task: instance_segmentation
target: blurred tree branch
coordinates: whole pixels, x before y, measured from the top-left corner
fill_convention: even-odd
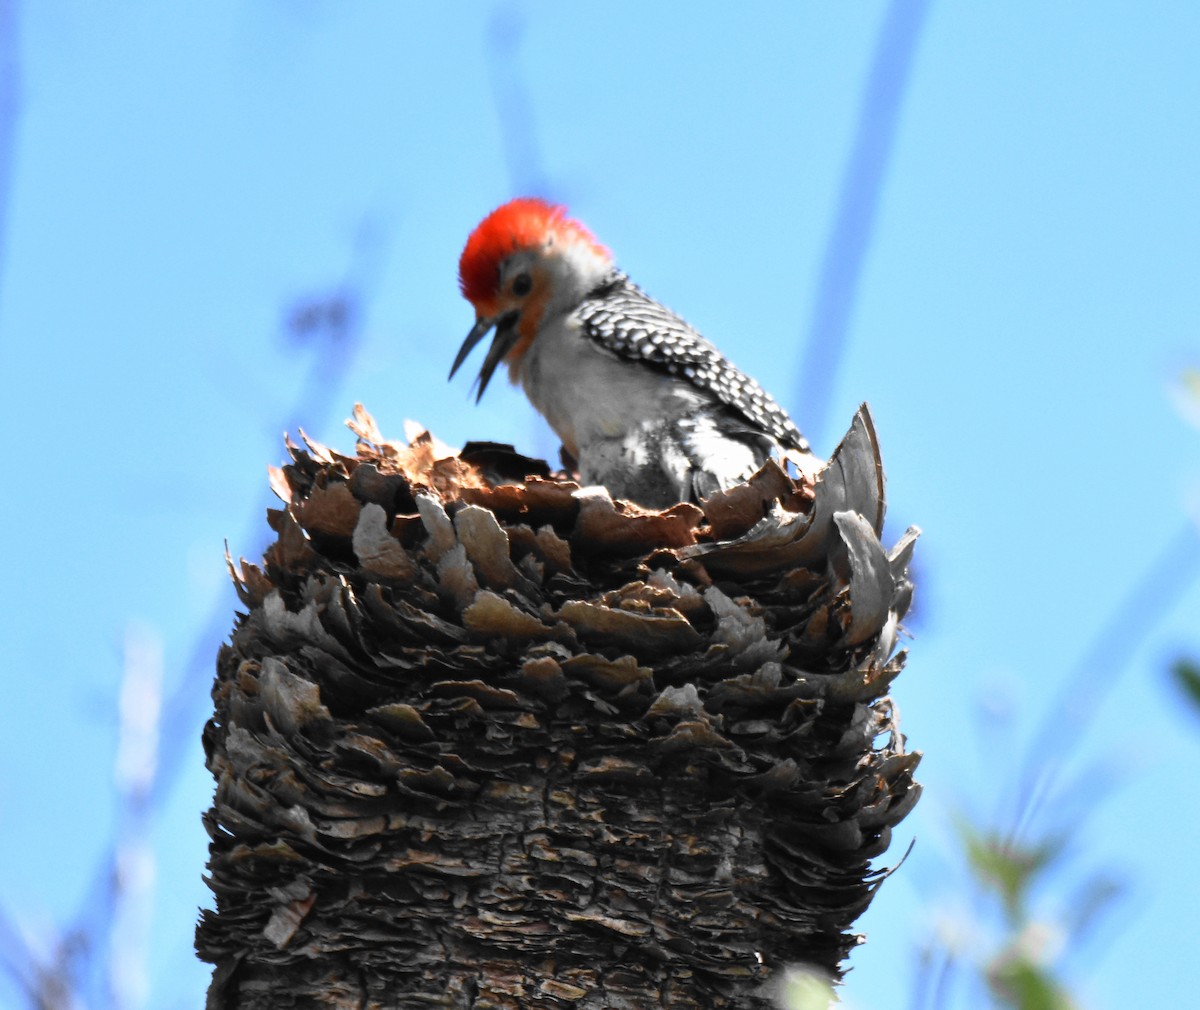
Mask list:
[[[815,300],[805,339],[805,351],[795,385],[794,411],[815,446],[823,438],[865,260],[868,251],[897,129],[903,100],[930,0],[891,0],[882,24],[860,106],[854,142],[843,173],[837,206],[815,291]]]
[[[7,225],[20,105],[20,70],[17,7],[17,0],[0,0],[0,284],[2,284],[6,259]]]
[[[985,829],[966,819],[959,823],[965,858],[975,888],[980,923],[1001,919],[1000,937],[989,951],[973,950],[961,957],[950,939],[933,940],[923,952],[914,987],[913,1009],[947,1006],[949,984],[957,969],[976,971],[995,1004],[1020,1010],[1071,1010],[1076,1004],[1059,976],[1061,956],[1078,947],[1100,917],[1124,891],[1123,883],[1105,871],[1086,874],[1054,923],[1036,913],[1032,899],[1035,889],[1064,880],[1077,858],[1066,841],[1079,834],[1083,820],[1096,809],[1104,791],[1094,784],[1105,779],[1094,773],[1081,773],[1077,789],[1059,785],[1071,756],[1078,753],[1089,727],[1154,628],[1200,577],[1200,537],[1194,517],[1189,515],[1129,586],[1065,675],[1032,737],[1017,778],[1015,803],[1004,830]],[[1200,712],[1200,665],[1180,658],[1170,671],[1181,693]],[[1177,397],[1183,413],[1193,417],[1200,387],[1194,371],[1184,374]],[[1042,824],[1045,810],[1054,810],[1054,823]],[[1085,798],[1072,805],[1072,796]]]
[[[500,135],[513,194],[551,197],[551,187],[545,174],[531,98],[520,72],[519,59],[521,46],[526,28],[526,20],[520,5],[511,1],[495,6],[488,24],[487,52],[492,92],[501,126]]]
[[[147,759],[157,770],[142,788],[118,790],[116,824],[122,826],[97,863],[93,881],[69,927],[62,931],[53,963],[45,966],[23,940],[11,916],[0,909],[0,963],[36,1010],[74,1010],[85,1005],[119,1007],[121,984],[110,977],[120,967],[103,959],[111,948],[101,940],[113,935],[124,903],[128,881],[131,825],[144,834],[175,783],[186,757],[196,750],[211,673],[212,657],[227,634],[232,589],[223,586],[189,653],[189,659],[163,705],[156,755]],[[310,364],[294,404],[276,430],[294,430],[297,418],[314,419],[327,415],[342,395],[342,385],[359,349],[365,311],[376,286],[384,252],[382,237],[368,219],[360,229],[346,276],[329,290],[297,300],[285,311],[285,330],[289,344],[310,350]],[[271,500],[265,496],[248,521],[245,542],[265,546],[261,517]]]
[[[1160,620],[1200,577],[1200,540],[1194,519],[1188,515],[1122,596],[1110,614],[1100,622],[1090,641],[1061,682],[1054,701],[1050,704],[1034,734],[1018,782],[1017,803],[1012,822],[1012,837],[1018,837],[1038,814],[1048,798],[1053,795],[1069,755],[1076,750],[1106,698],[1115,690],[1135,653],[1145,643]]]

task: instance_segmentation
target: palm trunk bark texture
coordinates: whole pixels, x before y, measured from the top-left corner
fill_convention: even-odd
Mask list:
[[[908,571],[916,530],[883,548],[883,477],[873,424],[865,407],[817,479],[794,479],[770,463],[747,483],[705,501],[654,512],[611,499],[503,446],[476,442],[453,454],[424,434],[409,444],[387,442],[362,408],[355,410],[356,456],[343,456],[308,439],[271,478],[284,506],[268,515],[277,537],[260,564],[230,564],[244,609],[220,654],[204,748],[217,788],[205,820],[211,839],[208,877],[216,906],[201,913],[196,948],[214,966],[209,1008],[724,1008],[769,1007],[783,968],[801,962],[837,976],[857,938],[850,930],[884,877],[872,864],[920,793],[889,690],[906,657],[896,648],[912,591]]]

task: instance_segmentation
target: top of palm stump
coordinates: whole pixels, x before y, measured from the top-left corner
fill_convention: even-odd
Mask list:
[[[771,1006],[772,976],[798,962],[837,974],[856,937],[848,931],[882,879],[869,865],[920,794],[888,691],[905,658],[895,647],[912,589],[907,572],[916,530],[889,552],[882,547],[883,479],[872,421],[865,407],[815,484],[795,481],[770,462],[752,480],[703,503],[650,512],[576,484],[502,445],[476,443],[442,454],[427,433],[408,445],[386,442],[367,413],[356,407],[357,456],[346,457],[308,440],[271,479],[286,507],[268,513],[277,538],[259,567],[242,562],[233,573],[246,610],[220,654],[204,748],[217,785],[207,824],[215,909],[201,914],[196,949],[215,966],[208,1007],[742,1008]]]

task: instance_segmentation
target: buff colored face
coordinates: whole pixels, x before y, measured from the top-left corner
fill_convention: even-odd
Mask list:
[[[608,264],[608,254],[582,226],[566,217],[564,209],[535,199],[519,199],[506,204],[487,217],[471,234],[460,260],[460,285],[464,295],[476,309],[476,323],[461,346],[450,372],[451,378],[473,350],[494,327],[495,334],[479,373],[477,398],[481,398],[499,362],[506,361],[515,382],[517,368],[537,334],[540,323],[551,308],[552,296],[565,288],[557,279],[577,250]]]

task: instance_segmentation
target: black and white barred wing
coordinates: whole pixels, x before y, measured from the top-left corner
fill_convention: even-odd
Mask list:
[[[583,302],[577,313],[586,335],[602,347],[623,358],[644,363],[685,381],[714,397],[733,414],[745,420],[753,430],[765,432],[785,448],[810,453],[810,445],[786,413],[756,381],[735,367],[703,336],[673,312],[652,299],[622,275],[615,275]]]

